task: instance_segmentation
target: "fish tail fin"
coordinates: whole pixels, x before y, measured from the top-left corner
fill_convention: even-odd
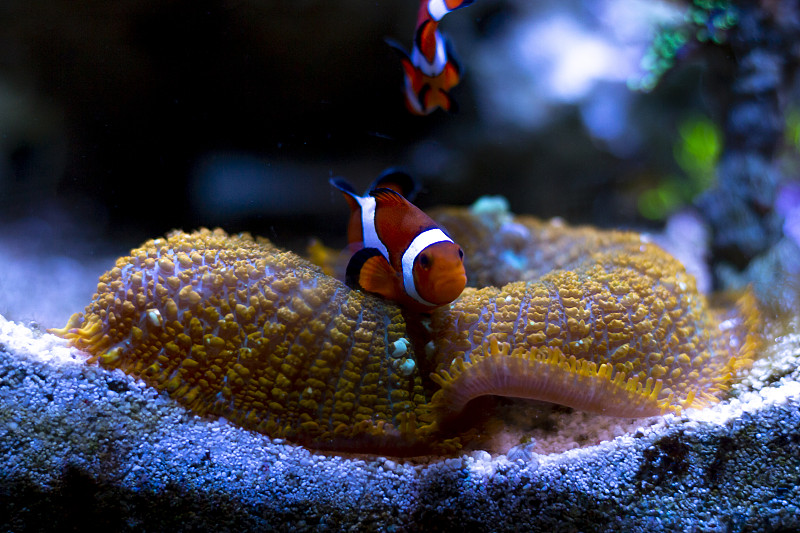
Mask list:
[[[461,67],[449,40],[436,31],[437,37],[442,43],[437,52],[434,45],[435,52],[431,62],[420,47],[419,39],[415,39],[414,48],[410,57],[400,45],[393,41],[387,40],[388,44],[399,53],[404,74],[405,84],[404,94],[406,106],[411,113],[418,115],[428,115],[440,107],[446,111],[453,112],[456,108],[455,104],[449,94],[450,90],[460,82],[461,76]]]
[[[453,113],[457,112],[457,105],[448,92],[442,89],[432,89],[426,86],[426,90],[420,93],[420,102],[423,108],[433,110],[438,107],[449,113]]]

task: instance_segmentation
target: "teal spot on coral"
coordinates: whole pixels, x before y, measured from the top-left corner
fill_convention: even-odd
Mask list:
[[[525,258],[517,254],[510,250],[504,250],[500,255],[500,260],[511,267],[518,270],[522,270],[527,267],[527,262]]]

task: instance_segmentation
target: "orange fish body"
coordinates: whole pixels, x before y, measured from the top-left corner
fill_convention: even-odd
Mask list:
[[[404,91],[406,106],[413,114],[426,115],[441,107],[447,111],[454,111],[455,105],[449,94],[450,90],[460,82],[461,71],[448,41],[438,30],[438,24],[442,17],[453,10],[470,5],[475,0],[421,0],[413,46],[410,56],[398,45],[390,43],[401,55],[401,62],[404,70],[405,86]]]
[[[378,178],[365,196],[358,195],[349,183],[339,178],[330,179],[331,184],[342,192],[352,210],[348,230],[349,247],[355,251],[347,266],[346,281],[352,287],[376,294],[396,302],[407,309],[422,312],[429,312],[456,299],[466,286],[466,276],[463,264],[463,252],[435,222],[405,198],[413,191],[414,184],[410,177],[400,172],[391,172]]]

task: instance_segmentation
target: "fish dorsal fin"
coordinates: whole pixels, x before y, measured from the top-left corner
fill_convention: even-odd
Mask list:
[[[369,188],[370,191],[382,188],[387,188],[395,191],[400,194],[409,201],[413,200],[419,190],[419,184],[408,173],[396,168],[389,168],[376,178]]]
[[[359,196],[353,186],[346,180],[342,178],[334,177],[329,180],[330,184],[337,189],[342,192],[344,197],[352,211],[356,211],[360,209],[360,205],[357,199]]]
[[[403,207],[411,205],[401,194],[394,190],[387,188],[378,188],[369,192],[370,196],[374,197],[378,206],[385,207],[396,207],[403,206]]]
[[[380,295],[388,299],[394,299],[398,298],[396,274],[384,256],[376,248],[363,248],[353,255],[348,264],[346,274],[346,281],[349,286]]]

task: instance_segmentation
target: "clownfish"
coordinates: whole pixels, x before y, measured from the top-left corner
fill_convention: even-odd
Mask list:
[[[346,179],[332,178],[329,182],[343,194],[351,209],[348,231],[349,248],[355,252],[347,265],[345,280],[349,286],[379,295],[413,311],[427,312],[451,302],[460,295],[467,283],[463,260],[463,250],[429,217],[406,199],[413,196],[416,186],[412,178],[403,172],[390,170],[379,176],[365,195],[360,196]]]
[[[406,106],[412,114],[427,115],[440,107],[447,111],[455,111],[455,104],[448,92],[459,83],[462,71],[454,56],[450,43],[438,30],[439,21],[448,13],[471,4],[475,0],[422,0],[419,9],[413,48],[409,56],[401,46],[391,41],[387,42],[400,53],[405,82],[404,93]]]

